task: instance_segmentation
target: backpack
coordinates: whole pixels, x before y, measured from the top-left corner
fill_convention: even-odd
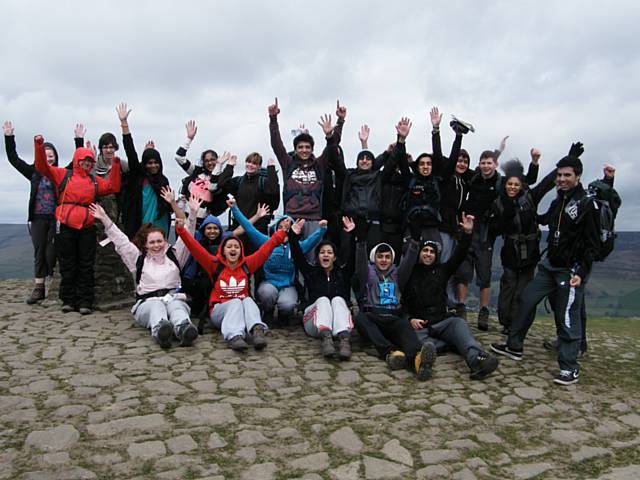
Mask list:
[[[614,228],[615,219],[618,210],[622,203],[621,199],[618,193],[612,186],[601,180],[596,180],[588,185],[587,194],[581,202],[586,207],[587,202],[593,202],[596,226],[599,233],[599,242],[594,261],[604,261],[613,250],[616,236]],[[587,208],[582,215],[586,214]]]
[[[429,216],[441,223],[442,219],[439,208],[441,199],[441,195],[439,181],[439,177],[432,176],[430,180],[433,186],[436,197],[436,203],[437,207],[433,205],[424,204],[411,206],[410,199],[413,189],[417,183],[417,179],[416,175],[412,175],[411,179],[410,179],[402,206],[404,211],[406,211],[406,218],[409,220],[418,213]]]

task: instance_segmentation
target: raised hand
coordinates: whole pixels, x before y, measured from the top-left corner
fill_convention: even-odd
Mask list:
[[[34,138],[34,143],[38,145],[42,145],[44,143],[44,139],[42,135],[35,135]]]
[[[196,124],[194,120],[190,120],[186,123],[187,137],[191,140],[193,140],[196,135],[197,131],[197,127]]]
[[[229,158],[228,164],[232,166],[235,166],[237,162],[237,155],[233,154],[231,154]]]
[[[122,102],[116,108],[119,120],[120,120],[121,124],[126,124],[128,120],[128,117],[132,110],[128,109],[128,105],[126,103]]]
[[[605,164],[603,168],[603,172],[606,178],[613,178],[615,175],[616,169],[614,165],[610,164]]]
[[[337,100],[336,113],[337,118],[341,118],[344,121],[346,117],[347,112],[347,108],[345,106],[341,106],[339,102],[339,100]]]
[[[467,215],[463,211],[461,216],[462,220],[460,223],[460,225],[464,231],[464,232],[468,234],[472,233],[474,224],[475,217],[471,215]]]
[[[353,231],[355,229],[356,225],[352,218],[345,216],[342,217],[343,226],[343,230],[348,233]]]
[[[499,147],[499,151],[502,152],[504,151],[506,147],[506,143],[509,137],[509,135],[508,135],[504,137],[503,137],[500,143]]]
[[[185,228],[185,219],[183,218],[177,217],[175,220],[175,228],[177,229],[181,229]]]
[[[305,221],[304,219],[298,219],[291,225],[290,230],[294,232],[296,235],[300,235],[302,232],[304,227]]]
[[[89,211],[94,218],[102,222],[103,223],[109,218],[105,211],[101,205],[97,203],[92,203],[89,207]]]
[[[570,279],[570,283],[569,281],[570,286],[576,288],[580,286],[582,281],[581,277],[578,275],[573,275]]]
[[[324,219],[323,219],[319,221],[319,227],[326,228],[328,224],[328,221]]]
[[[191,194],[188,201],[189,210],[191,215],[197,215],[198,210],[202,207],[203,199],[199,196]]]
[[[430,111],[430,117],[433,129],[438,129],[440,125],[443,115],[439,111],[438,107],[433,107]]]
[[[153,140],[151,138],[145,145],[144,149],[155,149],[155,144]]]
[[[540,157],[541,157],[541,151],[535,147],[530,150],[531,159],[533,164],[538,165]]]
[[[270,208],[268,204],[264,203],[265,204],[258,203],[256,213],[259,219],[263,218],[270,215]]]
[[[11,121],[5,121],[3,125],[3,131],[5,136],[13,136],[14,134],[14,129]]]
[[[77,123],[74,129],[74,134],[75,138],[84,138],[86,133],[86,129],[84,125],[81,123]]]
[[[363,149],[369,148],[368,147],[368,141],[370,133],[370,129],[368,125],[364,124],[365,125],[362,125],[358,133],[358,136],[361,143]]]
[[[93,152],[94,158],[97,158],[97,153],[96,146],[89,141],[86,141],[86,148],[91,150]]]
[[[268,109],[268,113],[270,117],[274,117],[278,115],[280,112],[278,101],[277,97],[275,97],[275,103],[269,106]]]
[[[326,114],[320,117],[320,121],[318,121],[318,125],[320,125],[324,132],[325,136],[330,136],[333,132],[334,127],[332,125],[331,115],[330,114]]]
[[[309,132],[310,131],[306,128],[305,124],[300,124],[299,127],[299,129],[303,132],[308,134]]]
[[[273,158],[269,158],[267,164],[268,167],[275,166],[276,164],[275,160]]]
[[[402,117],[401,119],[396,126],[396,130],[398,135],[403,139],[406,139],[410,131],[412,124],[412,123],[408,117]]]
[[[163,186],[161,190],[160,194],[163,199],[169,204],[173,204],[175,201],[175,193],[171,187],[169,186]]]

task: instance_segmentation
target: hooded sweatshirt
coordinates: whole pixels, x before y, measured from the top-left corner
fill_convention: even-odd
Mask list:
[[[212,215],[208,215],[202,222],[199,228],[195,233],[194,238],[212,255],[216,255],[220,244],[223,239],[233,234],[230,232],[223,232],[223,228],[219,219]],[[204,272],[198,264],[194,257],[190,255],[183,269],[182,274],[184,278],[192,280],[200,276]],[[205,227],[210,224],[216,224],[220,232],[219,236],[213,240],[208,239],[205,235]]]
[[[294,285],[295,280],[296,270],[289,243],[287,242],[275,248],[263,266],[266,281],[272,285],[279,289]],[[237,222],[243,227],[249,239],[256,247],[260,247],[269,240],[269,237],[256,229],[240,210],[236,204],[230,209]],[[315,231],[307,238],[300,242],[300,247],[305,255],[314,248],[322,239],[326,231],[326,227],[321,227]],[[292,219],[287,214],[277,219],[273,225],[269,227],[269,233],[272,234],[277,230],[280,223],[286,219]]]
[[[77,148],[73,157],[72,174],[69,178],[63,192],[58,194],[58,206],[56,210],[56,219],[61,223],[76,229],[86,228],[93,225],[95,219],[90,214],[88,208],[96,199],[96,187],[97,184],[97,195],[101,196],[119,192],[121,183],[120,164],[118,160],[114,159],[113,166],[106,180],[96,176],[95,179],[96,185],[89,174],[78,164],[81,159],[89,158],[95,163],[95,157],[92,150],[85,148]],[[51,166],[47,163],[44,144],[42,137],[36,137],[34,141],[35,151],[35,165],[38,172],[51,180],[58,189],[69,171],[64,168]]]
[[[178,228],[176,231],[198,263],[212,278],[218,271],[211,294],[209,303],[211,310],[218,304],[237,298],[242,299],[250,297],[249,286],[249,276],[262,266],[275,247],[281,244],[286,236],[286,231],[278,231],[252,255],[245,257],[242,243],[237,237],[231,236],[223,239],[216,255],[212,255],[183,228]],[[223,254],[225,244],[233,238],[240,243],[241,250],[239,259],[235,266],[230,267]]]

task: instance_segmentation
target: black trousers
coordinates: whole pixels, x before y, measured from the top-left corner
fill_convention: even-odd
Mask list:
[[[498,297],[498,315],[499,323],[505,327],[510,328],[516,314],[521,295],[528,283],[533,279],[535,271],[535,265],[522,270],[515,270],[505,267],[502,275],[500,279],[500,289]]]
[[[415,332],[411,327],[409,321],[404,317],[386,314],[380,314],[369,312],[361,312],[356,316],[355,325],[360,336],[368,340],[373,344],[381,358],[385,358],[387,354],[394,350],[402,350],[405,354],[408,361],[412,361],[421,348],[421,344]]]
[[[95,285],[94,270],[96,251],[96,231],[94,226],[81,229],[75,229],[62,224],[55,238],[56,251],[60,268],[61,280],[60,284],[59,297],[62,302],[76,308],[86,307],[92,309],[94,302],[94,289]]]
[[[55,226],[56,222],[55,218],[45,219],[47,218],[36,218],[31,221],[30,231],[32,242],[34,249],[34,274],[35,278],[43,278],[53,275],[56,261],[56,254],[54,244]]]

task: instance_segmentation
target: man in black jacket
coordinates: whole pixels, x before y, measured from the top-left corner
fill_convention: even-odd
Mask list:
[[[584,298],[584,281],[589,275],[599,241],[593,201],[588,199],[580,180],[583,168],[579,156],[583,152],[582,143],[573,144],[568,156],[558,161],[556,183],[559,194],[550,207],[548,245],[546,258],[539,264],[536,276],[525,289],[506,344],[492,344],[491,348],[495,352],[515,360],[522,359],[524,339],[535,318],[533,314],[538,303],[547,295],[555,296],[554,314],[558,336],[558,360],[560,372],[553,382],[562,385],[577,383],[579,375],[578,353],[580,345],[582,329],[580,312]]]

